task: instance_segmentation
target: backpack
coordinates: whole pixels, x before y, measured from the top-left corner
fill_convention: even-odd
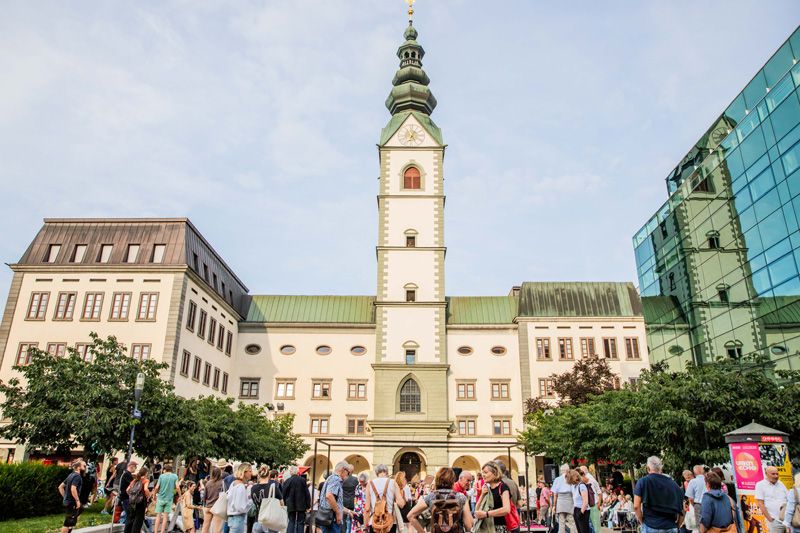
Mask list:
[[[437,490],[431,505],[431,533],[459,533],[463,531],[463,525],[462,521],[463,513],[462,505],[454,491],[439,491]]]
[[[589,485],[585,484],[582,484],[587,487],[588,503],[588,507],[590,508],[595,506],[595,496],[593,487]]]
[[[373,508],[372,521],[372,528],[375,533],[388,533],[394,524],[394,519],[393,510],[388,509],[388,503],[386,497],[389,485],[393,481],[388,478],[382,494],[380,496],[372,480],[370,485],[377,498],[377,500]]]
[[[143,501],[144,499],[143,481],[140,479],[131,483],[127,490],[130,505],[136,505]]]

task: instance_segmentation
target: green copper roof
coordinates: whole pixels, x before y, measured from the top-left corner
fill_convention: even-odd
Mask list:
[[[764,322],[765,326],[775,326],[800,325],[800,297],[796,296],[779,296],[775,297],[759,298],[758,315]]]
[[[447,323],[451,325],[503,324],[512,324],[517,312],[517,299],[512,296],[483,296],[481,297],[451,297],[447,298],[448,305],[447,310]]]
[[[650,297],[641,297],[644,318],[647,325],[688,325],[687,320],[675,296],[654,296]]]
[[[527,282],[522,285],[520,293],[519,317],[630,317],[642,315],[641,301],[633,284],[626,282],[621,283],[611,282]]]
[[[408,116],[412,115],[421,125],[440,145],[444,144],[441,131],[428,115],[414,111],[405,111],[393,115],[389,122],[382,130],[380,139],[379,146],[384,146],[403,124]]]
[[[246,320],[250,322],[305,323],[324,323],[375,324],[374,304],[375,298],[371,296],[282,296],[267,295],[263,296],[253,296]]]
[[[404,34],[405,42],[398,48],[397,55],[400,60],[400,67],[393,79],[393,87],[386,101],[386,106],[393,115],[399,112],[407,110],[415,110],[430,115],[438,103],[428,87],[430,80],[422,68],[422,62],[425,52],[421,45],[416,41],[417,33],[410,20],[409,25]]]

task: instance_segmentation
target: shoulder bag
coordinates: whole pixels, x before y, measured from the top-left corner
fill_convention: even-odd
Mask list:
[[[228,501],[227,491],[220,491],[218,498],[214,504],[211,509],[211,513],[216,516],[222,518],[223,520],[227,518],[227,505]]]
[[[514,531],[520,527],[520,520],[518,512],[515,504],[512,500],[511,495],[509,490],[510,511],[505,517],[506,529],[509,531]],[[499,493],[502,499],[503,485],[501,481],[498,486]]]
[[[325,500],[328,480],[327,478],[320,493],[318,508],[314,515],[314,521],[317,526],[329,526],[335,521],[335,516],[332,508],[329,506],[325,510],[323,507],[323,503]],[[338,475],[334,473],[330,475]]]

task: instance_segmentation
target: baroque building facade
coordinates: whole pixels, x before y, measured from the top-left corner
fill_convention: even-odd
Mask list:
[[[534,396],[554,401],[550,376],[570,369],[576,360],[595,354],[607,358],[621,385],[635,379],[648,364],[643,311],[637,291],[632,283],[526,282],[512,288],[507,295],[471,297],[445,295],[444,143],[442,133],[430,116],[436,106],[422,62],[425,52],[417,40],[417,31],[410,23],[398,52],[400,63],[386,105],[392,116],[381,132],[378,148],[380,167],[378,202],[377,280],[375,294],[362,296],[250,295],[246,286],[187,219],[48,219],[20,260],[11,265],[14,275],[0,331],[0,380],[13,376],[31,344],[61,354],[71,345],[82,349],[91,332],[119,337],[133,357],[158,359],[170,365],[163,377],[173,383],[177,393],[189,397],[212,394],[265,404],[277,415],[294,413],[296,430],[313,445],[316,439],[344,439],[330,450],[330,462],[347,459],[360,471],[383,463],[414,476],[445,465],[476,471],[485,460],[509,457],[509,448],[524,423],[524,401]],[[324,444],[315,457],[311,451],[299,461],[322,473],[330,466]],[[520,449],[510,449],[510,469],[516,474],[524,473],[526,459]],[[22,459],[26,451],[12,442],[0,443],[4,458]],[[543,457],[531,461],[531,476],[541,473]]]

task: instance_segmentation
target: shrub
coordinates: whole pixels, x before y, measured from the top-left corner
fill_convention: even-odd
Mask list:
[[[51,465],[46,465],[36,462],[27,462],[15,464],[0,464],[0,521],[15,518],[21,518],[39,516],[63,512],[62,498],[58,492],[58,487],[66,478],[70,471],[66,467]]]

